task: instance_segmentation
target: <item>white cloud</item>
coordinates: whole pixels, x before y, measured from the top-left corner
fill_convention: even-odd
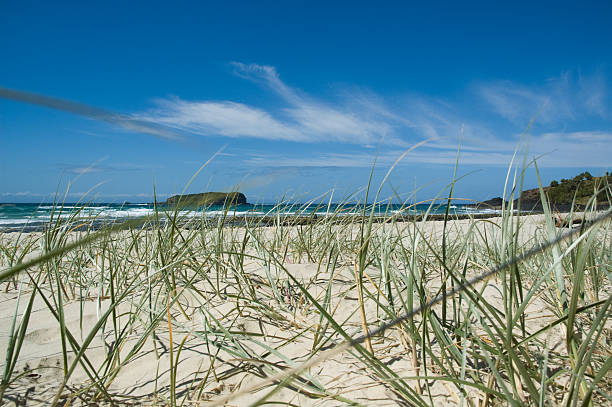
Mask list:
[[[376,146],[384,138],[380,160],[391,163],[401,150],[423,139],[430,139],[425,148],[411,154],[406,162],[423,163],[454,164],[458,146],[462,151],[461,163],[480,165],[507,165],[519,143],[530,119],[535,118],[537,124],[529,130],[529,151],[532,156],[545,154],[540,163],[549,166],[607,166],[606,156],[612,153],[609,132],[581,130],[590,127],[594,116],[605,121],[608,117],[606,82],[601,75],[577,75],[567,72],[533,87],[507,80],[480,84],[458,102],[418,95],[410,95],[390,101],[358,88],[342,90],[334,102],[314,98],[286,84],[273,66],[232,63],[235,75],[260,85],[278,96],[283,105],[276,109],[265,109],[231,101],[188,101],[177,98],[157,100],[157,108],[134,117],[144,122],[161,125],[198,135],[314,143],[335,142],[355,146],[356,154],[337,154],[320,152],[328,147],[315,147],[316,152],[297,156],[247,155],[245,163],[281,167],[370,166],[374,157],[372,151],[359,148]]]
[[[243,78],[260,83],[274,91],[288,101],[299,99],[297,92],[286,85],[280,78],[274,67],[255,64],[245,64],[238,62],[232,62],[231,65],[235,68],[234,73]]]
[[[612,133],[608,132],[594,131],[587,131],[583,132],[559,133],[545,133],[539,136],[532,137],[530,144],[530,151],[533,151],[533,155],[545,154],[542,158],[540,162],[542,166],[561,167],[594,167],[609,168],[612,162],[610,159],[612,142]]]
[[[58,163],[57,167],[64,172],[69,174],[80,175],[91,173],[125,172],[142,171],[157,168],[163,168],[163,166],[151,164],[152,165],[140,165],[132,163],[120,163],[105,165],[98,164],[99,162],[104,160],[105,158],[91,164],[76,164]]]
[[[530,85],[509,81],[501,81],[479,84],[460,100],[452,101],[420,95],[410,95],[390,100],[357,88],[342,90],[334,101],[313,97],[285,83],[273,66],[234,62],[232,66],[236,75],[259,84],[279,97],[282,104],[279,108],[269,109],[226,100],[190,101],[174,98],[156,100],[156,107],[146,112],[130,115],[119,114],[76,103],[22,91],[0,88],[0,97],[61,110],[123,127],[132,130],[170,139],[177,139],[185,132],[199,135],[319,144],[333,142],[368,148],[375,146],[384,138],[383,150],[406,148],[422,139],[432,139],[419,157],[435,162],[453,162],[457,146],[461,145],[466,161],[488,165],[494,157],[500,160],[512,154],[529,120],[535,118],[535,125],[530,129],[532,154],[549,153],[543,160],[557,166],[607,165],[612,151],[609,139],[612,117],[606,79],[601,73],[565,72],[540,84]],[[340,165],[349,165],[344,156],[316,155],[305,158],[304,166],[331,162]],[[115,168],[94,166],[69,165],[63,170],[74,173],[108,170],[125,171],[139,169],[132,167]]]
[[[599,74],[590,75],[574,74],[570,72],[564,72],[559,77],[551,78],[541,85],[529,86],[509,81],[502,81],[480,85],[477,90],[490,108],[504,118],[514,123],[525,126],[530,119],[535,119],[536,124],[552,125],[567,122],[578,121],[585,117],[596,116],[603,118],[608,116],[606,104],[606,89],[604,77]]]
[[[230,102],[188,102],[176,98],[169,100],[157,100],[158,108],[140,116],[141,120],[153,122],[195,134],[204,135],[213,135],[231,137],[248,137],[272,140],[308,141],[306,136],[299,131],[275,119],[267,112],[238,103]]]
[[[508,120],[515,121],[528,119],[534,115],[541,109],[546,108],[546,104],[550,102],[550,98],[543,94],[538,93],[512,83],[504,82],[498,84],[483,86],[481,92],[483,97],[497,113]]]
[[[34,196],[43,196],[44,194],[37,193],[33,193],[30,191],[21,191],[17,192],[4,192],[0,194],[1,196],[10,197],[15,197]]]
[[[610,113],[607,109],[606,103],[607,91],[606,83],[604,78],[600,73],[592,76],[579,75],[578,83],[580,88],[579,93],[580,99],[584,101],[584,106],[590,113],[595,114],[603,118],[609,117]]]
[[[558,133],[547,133],[537,136],[531,136],[526,139],[526,149],[521,149],[517,157],[520,161],[526,152],[528,159],[538,158],[538,165],[542,167],[597,167],[606,168],[610,166],[609,152],[612,141],[612,133],[600,132],[577,132],[568,134]],[[313,156],[279,156],[260,154],[252,154],[245,162],[258,167],[371,167],[376,157],[377,166],[391,166],[404,150],[393,150],[380,153],[377,158],[375,153],[356,152],[348,153],[320,153]],[[506,141],[495,150],[468,145],[461,145],[460,165],[481,165],[506,166],[510,163],[520,136],[516,136],[516,142]],[[409,153],[399,165],[423,164],[455,165],[458,146],[450,144],[437,144],[427,143],[425,146]]]
[[[375,153],[322,153],[315,156],[303,157],[274,156],[256,155],[248,159],[247,163],[261,167],[338,167],[355,168],[372,167],[376,158],[376,167],[383,167],[392,165],[402,154],[403,150],[395,150],[382,153],[377,157]],[[450,150],[444,151],[419,151],[410,152],[398,165],[423,164],[434,164],[455,165],[457,151]],[[509,163],[512,156],[511,153],[463,151],[461,155],[460,163],[465,164],[496,165]]]
[[[299,128],[303,133],[312,135],[313,140],[317,139],[322,140],[327,139],[345,143],[358,144],[371,144],[376,142],[386,133],[390,130],[390,126],[385,123],[379,122],[370,122],[359,119],[354,114],[341,113],[337,111],[313,104],[302,104],[286,110],[289,116],[297,123]]]
[[[93,193],[90,191],[75,191],[73,192],[69,192],[64,195],[61,195],[61,198],[65,197],[70,199],[77,200],[85,198],[91,199],[92,197],[99,202],[105,199],[147,199],[152,201],[153,197],[153,192],[143,193],[106,193],[102,192],[98,193]],[[20,191],[18,192],[4,192],[0,193],[0,196],[18,198],[29,197],[41,199],[52,199],[56,196],[56,192],[40,193],[35,193],[28,191]],[[156,194],[158,199],[175,195],[172,193],[162,193],[160,192]]]
[[[278,95],[286,103],[285,107],[275,112],[270,112],[244,104],[228,101],[186,101],[178,98],[157,100],[158,107],[144,114],[134,115],[135,119],[149,123],[167,126],[183,131],[204,136],[245,137],[272,140],[282,140],[298,142],[323,142],[327,141],[366,145],[376,144],[383,136],[392,133],[393,125],[388,120],[373,118],[371,113],[366,120],[363,111],[351,111],[347,107],[338,108],[302,95],[282,82],[273,67],[250,64],[233,63],[236,74],[244,78],[261,84]]]

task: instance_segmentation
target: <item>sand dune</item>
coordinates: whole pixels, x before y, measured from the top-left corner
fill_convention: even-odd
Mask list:
[[[305,235],[302,227],[225,228],[221,237],[218,230],[184,231],[171,248],[155,231],[119,232],[65,255],[62,259],[29,270],[41,290],[35,294],[30,320],[4,400],[24,405],[47,405],[56,397],[66,371],[92,331],[94,336],[62,391],[58,401],[72,404],[112,404],[163,405],[174,403],[206,404],[296,366],[343,341],[342,334],[320,312],[289,274],[340,324],[342,331],[353,337],[363,333],[359,293],[356,287],[360,225],[322,225],[311,226],[311,234]],[[441,304],[413,321],[428,346],[428,350],[400,324],[370,341],[378,362],[412,387],[415,395],[434,405],[458,405],[462,402],[482,403],[486,397],[480,385],[504,393],[487,360],[476,358],[472,351],[496,357],[486,318],[463,296],[461,302],[448,303],[451,323],[447,328],[440,325]],[[444,222],[434,221],[415,224],[376,224],[367,265],[362,275],[365,323],[372,329],[391,318],[385,306],[401,312],[407,300],[407,278],[420,279],[413,303],[438,295],[444,274],[438,258]],[[321,362],[272,395],[270,399],[298,405],[334,406],[350,401],[363,405],[402,405],[409,401],[378,370],[355,350],[348,350]],[[494,265],[503,255],[502,218],[450,221],[445,232],[452,246],[447,262],[468,278]],[[561,323],[532,339],[521,350],[535,359],[548,351],[549,368],[560,372],[549,389],[551,400],[561,401],[571,373],[563,355],[566,327]],[[560,318],[553,277],[545,277],[523,311],[525,331],[518,322],[512,329],[519,341]],[[16,310],[19,323],[34,287],[24,272],[14,280],[2,284],[0,298],[1,350],[9,347],[9,330]],[[503,321],[508,299],[504,277],[496,276],[475,288],[490,307],[497,309]],[[516,242],[522,250],[538,243],[547,235],[544,215],[523,216]],[[551,259],[544,255],[529,266],[522,267],[524,291],[551,269]],[[0,236],[1,245],[6,248],[33,241],[28,258],[40,253],[41,232],[24,235],[13,233]],[[609,280],[603,279],[599,287],[585,285],[584,304],[606,299],[611,293]],[[248,405],[275,387],[269,384],[254,392],[233,399],[226,405]],[[62,347],[58,289],[62,290],[63,318],[76,347],[66,340],[66,351]],[[459,387],[454,381],[434,379],[456,375],[479,385]],[[422,274],[411,276],[407,262],[414,253]],[[462,354],[465,345],[470,347],[463,368],[448,352]],[[531,400],[527,388],[520,387],[513,395]],[[454,338],[453,350],[439,340],[444,337]],[[580,325],[587,330],[591,320],[579,318]],[[611,322],[607,317],[605,329],[609,339]],[[610,242],[609,226],[601,232]],[[313,242],[295,243],[310,235]],[[449,336],[439,336],[435,329],[443,329]],[[68,240],[82,237],[73,233]],[[430,376],[416,381],[415,376]],[[448,358],[444,363],[433,359]]]

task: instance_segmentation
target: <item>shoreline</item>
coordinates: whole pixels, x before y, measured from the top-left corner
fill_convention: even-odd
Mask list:
[[[196,229],[217,227],[220,218],[224,227],[233,226],[241,227],[248,225],[252,227],[287,226],[306,226],[324,222],[335,224],[357,224],[369,221],[370,216],[356,215],[329,215],[312,213],[307,215],[284,215],[280,217],[268,215],[237,216],[233,215],[225,216],[218,215],[204,218],[200,217],[194,217],[178,220],[177,226],[186,229]],[[167,217],[158,221],[153,220],[148,217],[143,218],[111,219],[80,219],[63,223],[62,226],[76,232],[97,231],[112,226],[118,226],[122,223],[126,223],[125,229],[151,229],[159,226],[164,227],[170,222]],[[375,215],[371,218],[373,223],[428,222],[443,221],[446,217],[449,221],[456,220],[475,220],[496,218],[503,216],[500,209],[493,213],[455,214],[449,213],[448,217],[443,214],[407,214]],[[49,222],[40,222],[24,225],[0,227],[0,234],[7,233],[32,233],[43,232],[50,226]],[[544,215],[544,210],[523,211],[519,212],[515,210],[513,215],[523,217],[533,215]],[[584,213],[581,211],[568,211],[553,212],[558,215],[564,215]]]

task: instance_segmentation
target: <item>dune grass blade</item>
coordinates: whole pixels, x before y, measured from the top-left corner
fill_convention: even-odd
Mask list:
[[[0,386],[0,400],[2,400],[5,390],[9,385],[24,341],[30,318],[32,312],[32,308],[36,294],[36,290],[31,292],[29,300],[20,320],[17,331],[15,331],[19,305],[19,299],[21,296],[21,288],[20,288],[17,301],[16,302],[16,307],[9,332],[9,344],[7,348],[6,355],[5,365]]]

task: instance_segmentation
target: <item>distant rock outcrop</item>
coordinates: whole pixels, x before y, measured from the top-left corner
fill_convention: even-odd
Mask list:
[[[502,205],[504,201],[501,197],[497,197],[486,201],[480,202],[477,204],[469,205],[471,206],[475,206],[479,208],[496,209],[501,209]]]
[[[247,200],[244,194],[237,192],[226,193],[220,192],[207,192],[203,193],[170,196],[165,202],[166,205],[173,205],[177,204],[189,206],[225,205],[234,205],[247,204]]]

